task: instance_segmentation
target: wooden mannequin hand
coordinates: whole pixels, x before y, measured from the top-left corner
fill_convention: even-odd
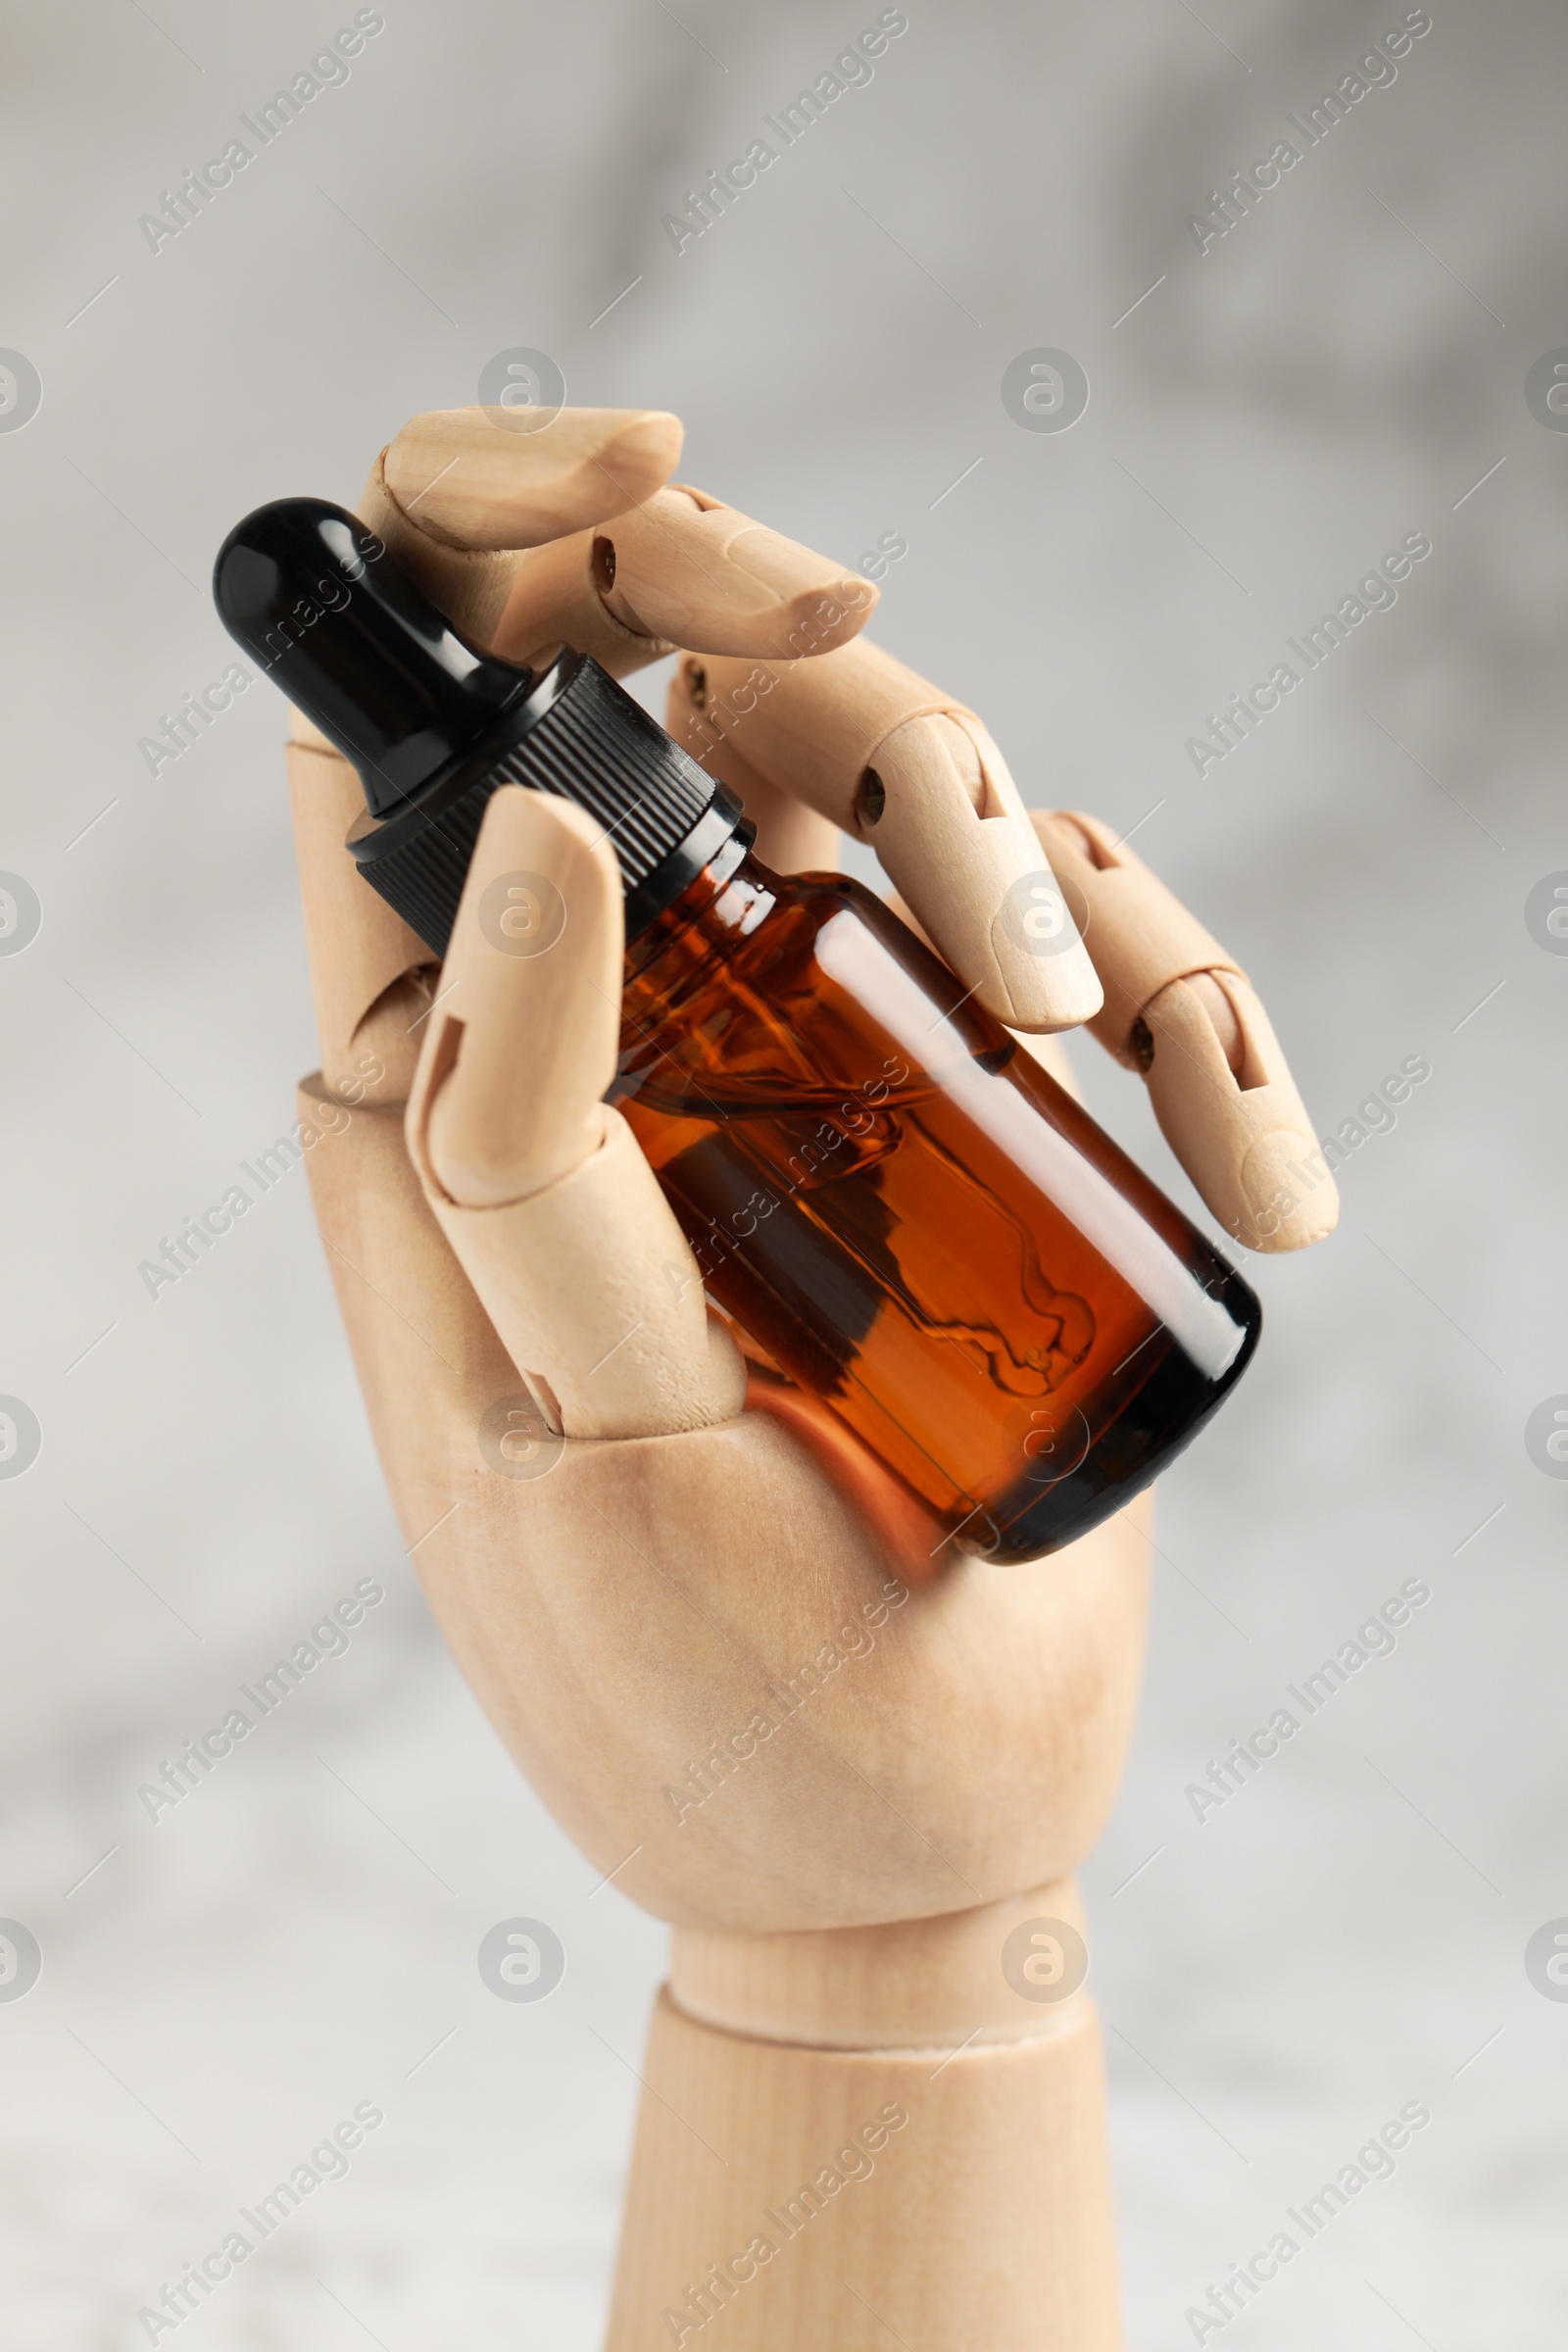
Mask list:
[[[930,1584],[942,1536],[846,1444],[835,1475],[822,1465],[827,1426],[801,1434],[788,1389],[765,1392],[773,1410],[746,1410],[747,1369],[726,1328],[709,1313],[683,1236],[622,1120],[600,1102],[613,1070],[621,956],[621,889],[612,849],[574,807],[509,787],[491,802],[447,960],[431,996],[402,984],[350,1042],[363,1085],[393,1060],[392,1023],[424,1041],[406,1112],[385,1101],[391,1075],[349,1110],[318,1076],[301,1090],[317,1209],[389,1483],[415,1563],[455,1654],[514,1755],[576,1842],[627,1894],[678,1925],[761,1932],[903,1920],[963,1910],[1065,1875],[1088,1849],[1109,1805],[1131,1723],[1142,1646],[1146,1548],[1128,1513],[1054,1559],[1019,1569],[957,1559]],[[520,874],[564,910],[564,929],[547,954],[511,956],[476,917],[486,895]],[[295,784],[307,813],[338,785],[319,753],[294,749]],[[345,889],[370,897],[345,858]]]
[[[1142,1648],[1148,1546],[1143,1503],[1031,1567],[964,1558],[801,1392],[749,1373],[630,1129],[606,1102],[620,1028],[623,905],[613,848],[572,804],[509,788],[491,798],[444,966],[360,876],[342,843],[362,805],[357,774],[301,719],[289,762],[323,1064],[300,1098],[317,1211],[384,1467],[412,1556],[452,1648],[513,1755],[598,1870],[675,1928],[670,1984],[655,2007],[609,2349],[688,2343],[720,2320],[730,2352],[867,2352],[891,2335],[922,2352],[1117,2352],[1119,2337],[1097,2025],[1087,1993],[1030,1973],[1074,1940],[1073,1872],[1108,1810],[1130,1732]],[[1164,1131],[1217,1219],[1250,1248],[1294,1249],[1331,1228],[1335,1194],[1260,1004],[1229,956],[1092,817],[1029,815],[983,722],[857,635],[876,599],[868,584],[693,491],[666,489],[680,427],[658,414],[459,412],[415,419],[376,463],[360,513],[469,639],[533,665],[567,642],[621,675],[681,646],[666,723],[747,805],[763,861],[782,871],[834,866],[840,827],[874,845],[908,912],[977,999],[1050,1061],[1054,1031],[1086,1020],[1114,1056],[1143,1073]],[[1018,909],[1043,910],[1054,952],[1032,953]]]
[[[1128,1515],[1033,1568],[956,1561],[929,1584],[931,1530],[847,1450],[832,1475],[777,1392],[747,1412],[745,1368],[629,1130],[601,1102],[614,1064],[623,933],[613,852],[571,805],[509,789],[492,800],[444,969],[362,880],[340,846],[361,800],[354,771],[300,720],[290,761],[324,1068],[304,1090],[318,1210],[386,1472],[416,1564],[454,1650],[505,1740],[569,1833],[625,1892],[673,1922],[762,1931],[910,1919],[959,1910],[1062,1877],[1087,1853],[1109,1803],[1131,1723],[1140,1649],[1146,1549]],[[1255,999],[1216,946],[1092,819],[1038,819],[1097,957],[1105,1004],[1084,952],[1008,961],[992,918],[1021,873],[1052,879],[998,751],[978,719],[852,635],[875,600],[866,584],[698,494],[662,489],[680,438],[668,416],[566,412],[536,432],[470,411],[416,419],[378,461],[360,511],[459,624],[512,658],[539,660],[564,639],[621,673],[687,641],[671,720],[744,798],[776,865],[832,864],[832,817],[878,842],[916,914],[978,994],[1017,1026],[1054,1027],[1088,1014],[1111,1048],[1164,1082],[1155,1105],[1204,1189],[1256,1215],[1255,1145],[1283,1130],[1299,1159],[1311,1137]],[[517,954],[481,908],[518,873],[556,893],[565,927],[547,954]],[[1327,1184],[1305,1205],[1244,1237],[1279,1247],[1323,1230]],[[872,759],[881,789],[864,822]]]

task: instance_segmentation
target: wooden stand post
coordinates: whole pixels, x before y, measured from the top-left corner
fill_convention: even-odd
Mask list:
[[[731,2352],[777,2352],[798,2345],[849,2352],[1118,2352],[1120,2338],[1099,2023],[1083,1989],[1058,2002],[1031,2002],[1011,1989],[1000,1961],[1008,1933],[1031,1918],[1075,1920],[1076,1898],[1066,1882],[968,1913],[890,1927],[753,1937],[680,1932],[653,2019],[607,2352],[714,2343]]]

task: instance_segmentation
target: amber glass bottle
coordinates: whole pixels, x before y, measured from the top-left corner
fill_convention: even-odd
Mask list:
[[[661,1180],[694,1251],[709,1293],[791,1378],[816,1393],[936,1515],[959,1546],[1002,1559],[1034,1557],[1086,1532],[1149,1481],[1193,1437],[1240,1375],[1254,1346],[1261,1313],[1253,1293],[1091,1119],[873,894],[840,875],[775,876],[735,838],[628,950],[617,1102]]]
[[[537,675],[483,652],[452,628],[355,515],[317,499],[262,507],[229,533],[215,567],[215,597],[230,633],[359,767],[368,807],[346,843],[366,878],[442,956],[490,795],[510,784],[567,796],[600,822],[622,869],[628,951],[617,1100],[686,1231],[710,1295],[789,1378],[815,1395],[938,1519],[946,1543],[1001,1559],[1032,1558],[1076,1538],[1120,1506],[1193,1437],[1245,1368],[1261,1317],[1249,1286],[873,894],[836,874],[778,878],[748,855],[752,833],[739,805],[593,662],[568,650]]]

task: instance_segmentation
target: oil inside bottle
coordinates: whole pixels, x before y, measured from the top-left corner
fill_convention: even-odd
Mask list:
[[[615,1100],[662,1182],[711,1297],[790,1377],[815,1392],[928,1509],[958,1547],[1001,1559],[1033,1557],[1072,1540],[1119,1507],[1193,1437],[1242,1372],[1254,1345],[1261,1312],[1249,1287],[1007,1032],[966,999],[957,980],[873,894],[840,875],[774,876],[735,842],[631,948]]]

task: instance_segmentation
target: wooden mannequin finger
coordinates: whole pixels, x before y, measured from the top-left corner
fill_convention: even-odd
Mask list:
[[[1313,1130],[1261,1004],[1235,960],[1108,827],[1082,812],[1039,812],[1034,819],[1044,846],[1070,896],[1087,907],[1086,939],[1104,991],[1103,1008],[1088,1026],[1114,1057],[1144,1074],[1162,1130],[1211,1211],[1244,1246],[1271,1253],[1300,1248],[1326,1236],[1338,1221],[1338,1194],[1318,1152]]]
[[[673,650],[673,642],[718,653],[800,658],[832,650],[855,636],[874,608],[878,593],[869,582],[694,489],[683,486],[659,491],[619,518],[539,549],[519,564],[507,607],[496,627],[494,647],[507,658],[537,666],[565,641],[619,676]]]
[[[678,459],[683,431],[678,419],[664,413],[634,411],[500,411],[476,408],[426,414],[411,420],[375,462],[358,510],[414,578],[466,635],[489,647],[524,552],[619,514],[659,490]]]
[[[745,1365],[723,1326],[708,1313],[698,1270],[672,1212],[623,1120],[601,1102],[613,1071],[619,1020],[623,891],[613,851],[592,819],[564,800],[508,787],[492,797],[472,858],[408,1108],[408,1146],[435,1216],[550,1429],[574,1437],[642,1437],[697,1428],[733,1417],[745,1404]]]
[[[1076,1102],[1082,1103],[1082,1093],[1059,1033],[1013,1031],[1016,1042]],[[929,948],[932,944],[919,921],[906,902],[895,891],[888,899],[892,909]]]
[[[757,829],[756,852],[762,862],[778,873],[833,871],[840,865],[839,827],[794,795],[760,775],[741,755],[730,739],[712,747],[692,736],[693,723],[701,714],[694,696],[702,692],[707,675],[698,662],[678,663],[669,681],[664,727],[677,742],[698,741],[698,762],[734,792]]]
[[[300,714],[294,713],[295,731],[285,750],[323,1080],[330,1092],[352,1102],[368,1095],[382,1103],[402,1102],[412,1082],[423,1031],[415,1024],[429,1000],[433,962],[429,949],[380,895],[368,886],[343,846],[351,825],[364,809],[364,791],[357,770]]]
[[[613,677],[624,677],[674,651],[673,644],[630,627],[609,609],[603,590],[608,567],[600,532],[590,527],[525,553],[514,559],[507,599],[495,620],[489,643],[502,658],[535,669],[548,665],[564,644],[589,656]]]
[[[971,713],[955,711],[916,718],[896,729],[881,745],[859,803],[860,834],[924,921],[935,947],[990,1011],[1015,1029],[1054,1031],[1077,1025],[1098,1011],[1102,997],[1068,905],[1050,869],[1010,773],[984,726]]]
[[[787,661],[832,651],[858,634],[879,600],[873,583],[686,484],[664,489],[606,526],[601,534],[609,551],[605,593],[612,610],[630,627],[715,654],[752,654]]]
[[[1035,811],[1032,822],[1054,867],[1074,905],[1083,909],[1085,939],[1103,990],[1103,1004],[1087,1026],[1100,1043],[1129,1069],[1143,1066],[1135,1032],[1144,1009],[1170,981],[1203,971],[1240,970],[1234,959],[1144,863],[1101,820],[1073,811]]]
[[[657,489],[679,458],[680,421],[664,413],[627,411],[494,412],[476,408],[416,416],[379,456],[359,509],[404,565],[466,634],[487,642],[525,551],[556,534],[611,517]],[[343,852],[344,838],[364,806],[357,774],[309,718],[294,710],[287,758],[323,1074],[333,1091],[364,1089],[367,1071],[378,1068],[377,1100],[405,1101],[416,1066],[436,965],[428,948],[363,880]]]
[[[410,1147],[430,1191],[467,1208],[488,1208],[525,1199],[579,1166],[601,1144],[606,1129],[602,1102],[615,1068],[623,946],[622,884],[613,850],[597,821],[566,800],[508,785],[492,798],[480,832],[409,1106]]]
[[[1247,1248],[1273,1254],[1305,1247],[1328,1236],[1337,1223],[1340,1198],[1262,1004],[1242,974],[1227,970],[1211,975],[1229,1002],[1240,1039],[1237,1069],[1227,1056],[1197,980],[1172,981],[1143,1011],[1143,1028],[1148,1037],[1146,1080],[1158,1124],[1213,1214]]]
[[[686,659],[684,691],[690,713],[681,741],[696,757],[732,741],[755,769],[870,846],[945,958],[994,1015],[1020,1030],[1054,1030],[1078,1024],[1098,1011],[1102,998],[1090,960],[1001,751],[974,714],[862,638],[813,661],[755,662],[722,656]]]

